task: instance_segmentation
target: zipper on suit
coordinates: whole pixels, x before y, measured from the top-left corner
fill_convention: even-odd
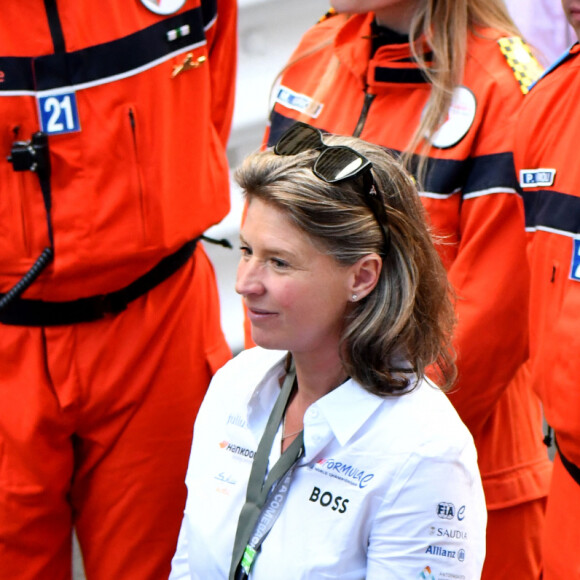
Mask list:
[[[44,0],[44,3],[47,17],[52,40],[55,53],[62,53],[66,52],[64,36],[56,2],[56,0]]]
[[[138,185],[139,207],[141,221],[142,233],[145,242],[147,238],[146,218],[145,220],[146,212],[143,185],[143,179],[141,171],[140,159],[138,143],[136,131],[136,118],[132,107],[130,107],[128,113],[130,124],[133,144],[133,148],[135,163],[135,169],[137,173]]]
[[[370,107],[376,95],[365,92],[365,94],[362,111],[353,134],[354,137],[360,137],[366,121]]]

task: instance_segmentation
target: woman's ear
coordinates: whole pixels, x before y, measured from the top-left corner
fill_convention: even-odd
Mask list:
[[[352,297],[357,297],[354,301],[360,300],[369,294],[375,287],[379,280],[382,267],[382,259],[377,253],[372,253],[364,256],[357,261],[352,267],[352,276],[350,282],[350,293]]]

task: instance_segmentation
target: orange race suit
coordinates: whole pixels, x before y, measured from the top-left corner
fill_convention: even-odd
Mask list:
[[[435,135],[429,153],[428,172],[421,195],[436,235],[440,237],[439,250],[457,295],[458,326],[455,343],[458,354],[459,380],[451,399],[475,438],[490,517],[490,530],[484,578],[534,578],[539,574],[539,531],[551,466],[542,442],[540,404],[526,382],[526,368],[518,370],[527,357],[527,307],[529,278],[526,266],[523,206],[517,187],[509,138],[504,130],[520,106],[526,86],[525,71],[517,75],[510,66],[512,49],[528,57],[531,73],[535,62],[519,39],[504,39],[495,30],[479,30],[469,35],[463,84],[455,90],[447,120]],[[297,118],[329,132],[355,135],[396,152],[404,151],[420,119],[432,89],[412,57],[408,39],[392,32],[386,42],[371,52],[371,38],[375,33],[372,13],[350,16],[338,15],[324,19],[306,33],[274,90],[268,142],[272,146],[284,130]],[[524,534],[502,536],[507,512],[517,519],[517,528],[528,521]],[[502,525],[494,526],[496,515],[502,518]],[[530,506],[523,518],[523,506]],[[320,90],[326,82],[329,90]]]
[[[168,577],[186,496],[184,481],[195,415],[213,372],[231,356],[219,324],[219,304],[213,269],[198,238],[229,211],[229,174],[225,152],[233,112],[237,13],[235,0],[134,0],[94,2],[83,0],[7,0],[2,3],[0,26],[0,403],[0,579],[70,579],[72,526],[76,527],[89,579]]]
[[[580,535],[578,524],[580,517],[580,287],[580,168],[576,143],[580,125],[578,98],[580,87],[580,44],[575,44],[567,55],[533,87],[519,116],[515,132],[514,155],[526,209],[526,228],[530,235],[529,254],[531,269],[530,325],[531,343],[532,382],[542,400],[547,421],[554,430],[558,448],[547,506],[544,548],[544,580],[580,578]]]

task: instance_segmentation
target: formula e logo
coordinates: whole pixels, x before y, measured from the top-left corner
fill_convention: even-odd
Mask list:
[[[157,14],[170,14],[176,12],[185,4],[185,0],[141,0],[142,4],[151,11]]]
[[[440,502],[437,506],[436,511],[438,517],[442,519],[448,519],[450,520],[456,517],[460,521],[464,520],[465,514],[465,506],[461,506],[457,511],[453,503],[444,502]]]

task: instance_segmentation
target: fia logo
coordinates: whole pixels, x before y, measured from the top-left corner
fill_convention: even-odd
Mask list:
[[[174,13],[178,11],[185,3],[185,0],[141,0],[142,3],[146,8],[155,13],[164,15]]]
[[[455,515],[455,507],[452,503],[440,502],[437,507],[437,514],[439,518],[444,519],[453,519]]]
[[[456,517],[460,521],[464,520],[465,514],[465,506],[461,506],[457,512],[453,503],[444,502],[440,502],[437,506],[436,511],[438,517],[442,519],[448,519],[450,520]]]

